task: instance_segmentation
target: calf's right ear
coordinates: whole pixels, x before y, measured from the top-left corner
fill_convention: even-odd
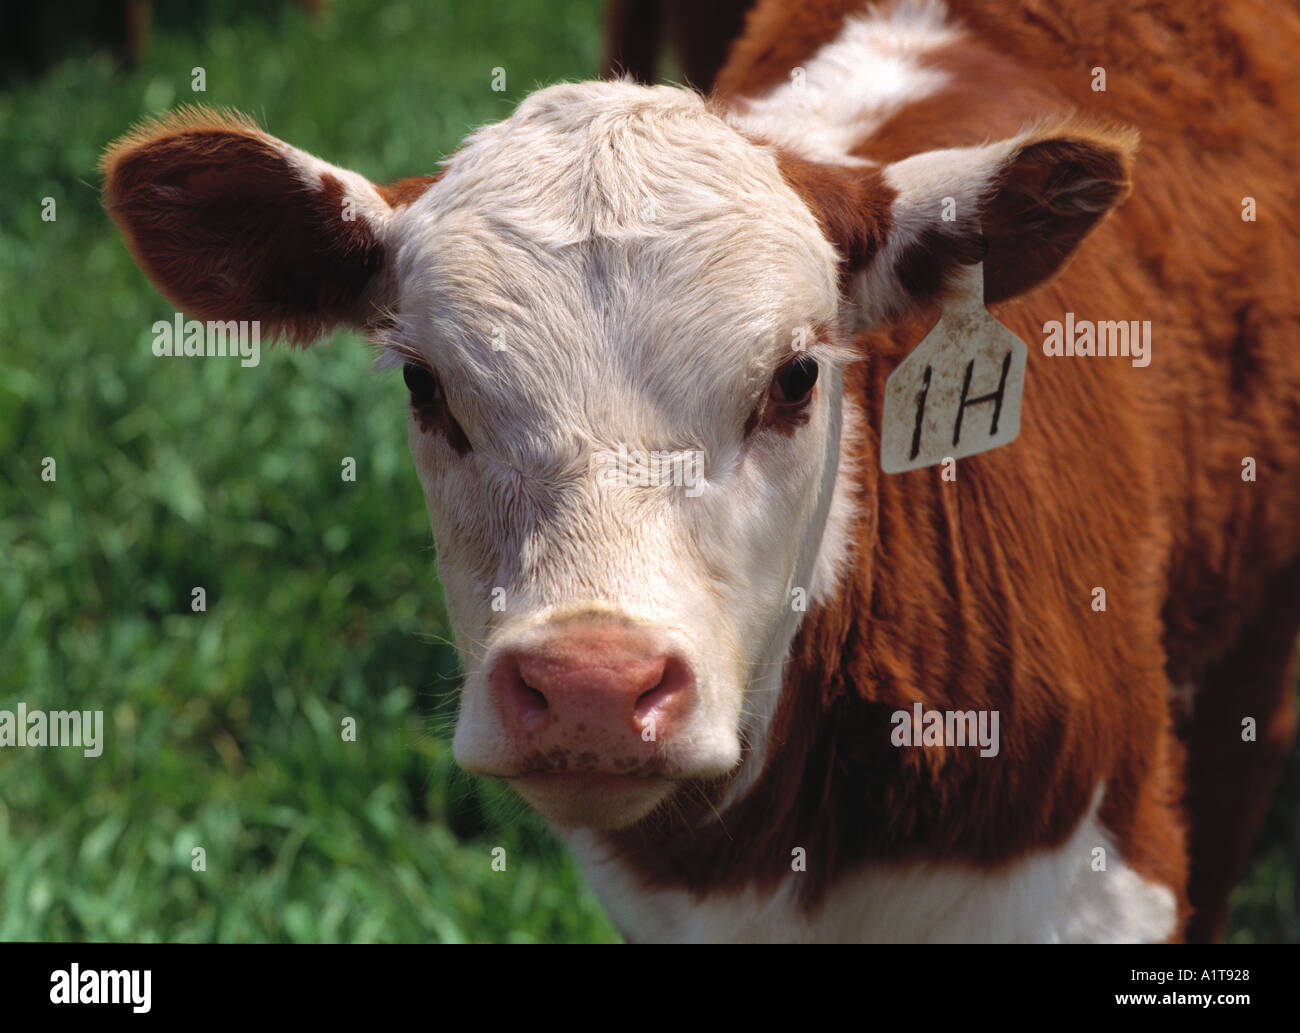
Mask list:
[[[394,205],[411,201],[433,178],[403,180],[390,187],[379,187],[358,174],[330,165],[263,132],[251,119],[237,113],[188,108],[144,124],[108,147],[101,161],[104,206],[119,227],[135,259],[159,290],[183,312],[202,319],[261,321],[264,337],[282,336],[304,344],[340,323],[364,330],[376,324],[389,300],[386,246]]]

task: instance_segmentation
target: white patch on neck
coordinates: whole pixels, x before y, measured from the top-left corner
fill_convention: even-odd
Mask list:
[[[958,39],[962,32],[948,23],[946,7],[937,0],[905,0],[887,9],[869,8],[864,15],[847,20],[838,38],[821,48],[811,60],[792,70],[790,80],[760,98],[741,100],[729,120],[743,133],[762,137],[810,160],[856,164],[871,164],[863,159],[850,156],[850,152],[905,106],[941,90],[950,80],[944,72],[925,66],[924,56]]]
[[[610,857],[597,834],[585,831],[566,834],[591,886],[621,930],[639,942],[960,942],[964,943],[1163,942],[1176,930],[1176,899],[1170,887],[1148,881],[1123,862],[1110,834],[1096,818],[1105,791],[1102,784],[1073,835],[1058,848],[1036,852],[997,871],[933,862],[904,865],[870,865],[840,878],[831,888],[820,910],[810,916],[797,906],[793,893],[803,875],[793,871],[776,890],[761,894],[754,890],[696,898],[684,891],[650,891],[642,889],[634,873]],[[1105,850],[1106,871],[1093,871],[1095,849]],[[773,858],[773,863],[788,864],[790,858]]]

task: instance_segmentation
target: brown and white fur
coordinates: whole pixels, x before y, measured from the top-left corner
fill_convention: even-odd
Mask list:
[[[439,546],[438,567],[467,673],[454,749],[468,770],[504,778],[567,836],[620,928],[634,940],[1153,941],[1220,936],[1229,893],[1294,725],[1287,673],[1300,620],[1300,288],[1292,71],[1300,46],[1297,12],[1246,2],[1163,5],[991,3],[761,0],[708,96],[623,82],[564,84],[535,92],[506,121],[477,130],[438,175],[382,187],[288,146],[237,115],[188,111],[136,129],[105,154],[105,202],[144,270],[177,305],[202,318],[255,320],[301,343],[340,322],[366,330],[413,384],[410,443]],[[954,481],[932,468],[886,477],[878,464],[883,382],[932,324],[966,268],[982,260],[986,302],[1030,347],[1021,435],[1013,445],[960,461]],[[1070,310],[1082,318],[1151,320],[1153,362],[1046,357],[1042,326]],[[1001,751],[891,745],[891,714],[920,702],[928,709],[999,712]],[[604,464],[621,449],[703,455],[700,491],[610,479]],[[1173,686],[1196,685],[1191,713],[1176,707]],[[1243,196],[1256,198],[1258,220],[1241,220]],[[791,369],[818,368],[811,390]]]

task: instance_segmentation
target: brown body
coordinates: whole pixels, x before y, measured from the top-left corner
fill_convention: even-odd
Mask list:
[[[958,859],[995,867],[1065,839],[1099,781],[1108,786],[1100,817],[1126,860],[1143,876],[1175,889],[1185,937],[1201,940],[1222,935],[1227,901],[1295,728],[1290,667],[1300,623],[1300,197],[1294,136],[1280,127],[1300,124],[1300,101],[1289,77],[1300,40],[1297,12],[1254,4],[1152,5],[1140,13],[1069,2],[1046,14],[1037,3],[958,3],[947,6],[974,34],[936,58],[955,78],[950,89],[905,108],[855,150],[882,163],[927,150],[1006,137],[1047,116],[1076,112],[1141,131],[1132,194],[1050,285],[992,310],[1030,346],[1021,438],[1014,445],[960,462],[955,482],[944,482],[937,467],[890,477],[879,473],[879,427],[885,380],[934,319],[861,340],[869,361],[854,368],[845,397],[865,414],[856,558],[842,597],[810,614],[795,642],[769,764],[755,790],[705,831],[664,843],[662,829],[621,835],[623,853],[651,883],[702,890],[781,879],[791,842],[808,846],[807,900],[815,903],[836,875],[863,860]],[[840,0],[773,0],[757,5],[716,84],[723,105],[777,86],[839,33],[845,16],[864,5]],[[996,708],[1004,715],[1004,755],[995,767],[959,750],[899,751],[888,746],[889,713],[917,701],[933,708]],[[1151,320],[1154,361],[1138,369],[1122,358],[1044,356],[1044,324],[1071,311],[1080,319]],[[1242,741],[1245,718],[1255,719],[1258,741]],[[1093,610],[1094,588],[1106,589],[1106,611]],[[1255,198],[1256,221],[1242,220],[1245,198]],[[1094,91],[1095,67],[1105,67],[1106,92]]]

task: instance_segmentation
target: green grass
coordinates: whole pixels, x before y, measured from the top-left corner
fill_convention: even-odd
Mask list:
[[[98,152],[142,116],[186,101],[240,107],[295,144],[382,181],[432,171],[474,125],[501,118],[538,83],[591,76],[597,61],[598,4],[563,0],[546,4],[386,3],[376,14],[344,3],[318,23],[288,5],[273,22],[214,4],[198,28],[158,28],[144,64],[126,75],[93,53],[64,62],[44,79],[0,96],[0,683],[0,707],[104,709],[107,746],[98,760],[68,749],[0,751],[0,939],[505,941],[618,939],[564,851],[520,805],[456,770],[444,728],[457,676],[422,498],[406,447],[405,392],[397,373],[372,374],[368,346],[349,334],[307,351],[264,350],[260,367],[154,358],[149,326],[171,307],[145,282],[98,204]],[[192,587],[206,588],[207,613],[190,612]],[[207,93],[190,92],[193,67],[205,67]],[[507,69],[506,93],[491,92],[493,67]],[[40,221],[42,197],[56,199],[57,221]],[[342,718],[356,718],[358,741],[341,741]],[[356,483],[340,479],[343,457],[357,459]],[[41,482],[43,457],[57,460],[57,481]],[[206,850],[206,872],[191,871],[192,848]],[[493,871],[491,850],[506,848],[506,871]]]
[[[194,27],[156,18],[153,46],[140,67],[126,74],[93,52],[70,58],[44,78],[0,95],[0,708],[102,708],[108,745],[98,760],[67,750],[0,750],[0,939],[218,941],[609,941],[618,939],[564,851],[518,803],[456,771],[445,727],[457,678],[421,495],[406,447],[405,393],[396,373],[371,374],[367,346],[348,334],[304,352],[264,351],[260,367],[154,358],[150,325],[172,311],[136,268],[98,203],[97,154],[139,118],[186,101],[239,107],[294,144],[381,181],[432,171],[473,126],[503,117],[536,84],[590,76],[596,68],[599,0],[507,4],[393,2],[368,10],[346,2],[316,23],[288,4],[270,21],[233,3],[207,3]],[[1300,939],[1296,886],[1298,773],[1294,763],[1234,915],[1235,940]],[[207,590],[207,612],[189,611],[194,586]],[[207,93],[190,92],[193,67],[206,69]],[[490,91],[493,67],[507,69],[507,92]],[[343,718],[357,720],[358,742],[341,741]],[[358,481],[341,481],[340,462],[355,457]],[[39,478],[44,456],[58,463],[53,484]],[[57,201],[57,221],[40,220],[44,197]],[[506,848],[506,871],[492,870],[493,848]],[[206,872],[191,870],[193,848],[206,851]]]

